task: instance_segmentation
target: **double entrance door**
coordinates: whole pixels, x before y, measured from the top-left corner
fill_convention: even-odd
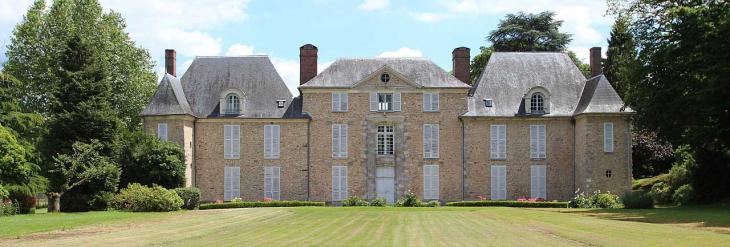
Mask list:
[[[384,198],[389,205],[395,203],[395,172],[394,167],[376,167],[376,190],[377,198]]]

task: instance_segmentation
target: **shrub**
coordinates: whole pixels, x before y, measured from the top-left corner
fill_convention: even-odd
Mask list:
[[[668,204],[672,202],[671,197],[672,195],[670,187],[667,183],[661,182],[657,182],[659,183],[654,184],[651,189],[649,193],[649,194],[657,204]]]
[[[519,201],[493,200],[481,200],[479,201],[472,201],[452,202],[446,203],[446,206],[463,207],[515,207],[538,208],[568,208],[568,202],[541,202]]]
[[[676,190],[672,196],[674,203],[679,204],[685,204],[692,200],[694,196],[694,192],[693,187],[689,184],[685,184],[680,187]]]
[[[9,194],[9,193],[4,187],[1,183],[0,185],[0,202],[7,198],[8,198]]]
[[[421,206],[422,203],[415,194],[409,190],[404,195],[401,199],[396,202],[396,206],[403,207],[417,207]]]
[[[439,207],[440,205],[439,201],[435,200],[431,201],[429,201],[429,202],[425,204],[425,206],[430,207]]]
[[[632,185],[632,189],[635,190],[642,190],[649,191],[651,190],[653,185],[660,182],[668,182],[669,178],[669,175],[665,173],[666,174],[661,174],[653,177],[633,180]]]
[[[121,190],[114,198],[112,202],[113,207],[120,210],[139,212],[155,212],[174,211],[179,210],[183,203],[182,198],[174,191],[166,189],[160,186],[155,185],[152,187],[148,187],[137,183],[133,183],[126,188]]]
[[[17,202],[14,203],[10,201],[5,202],[2,200],[0,200],[0,216],[7,216],[14,215],[18,213],[18,210],[16,206],[17,204]]]
[[[243,200],[241,198],[237,197],[232,199],[231,198],[230,202],[242,202]]]
[[[374,198],[369,204],[370,206],[379,207],[383,207],[387,206],[387,203],[385,199],[383,198]]]
[[[241,208],[269,207],[291,207],[314,206],[325,206],[325,202],[299,201],[272,201],[270,202],[235,202],[217,203],[213,203],[201,204],[199,208],[202,210],[213,209]]]
[[[187,188],[176,188],[175,191],[180,197],[183,201],[183,208],[186,209],[191,210],[196,209],[199,207],[200,201],[200,191],[198,188],[194,187],[191,187]]]
[[[352,196],[342,201],[342,206],[350,207],[351,206],[367,206],[370,204],[365,200],[355,196]]]
[[[122,170],[122,174],[120,178],[120,187],[124,187],[130,183],[138,183],[149,186],[156,184],[169,189],[185,186],[185,169],[186,167],[183,148],[175,143],[163,141],[156,137],[141,131],[132,132],[125,133],[126,144],[121,148],[120,155],[120,165]]]
[[[592,194],[584,193],[580,193],[575,196],[571,203],[570,203],[572,207],[581,208],[621,208],[622,206],[619,196],[616,195],[609,192],[601,193],[600,191],[596,191]]]
[[[647,191],[641,190],[626,192],[623,197],[622,200],[625,208],[632,209],[642,209],[653,208],[653,200]]]

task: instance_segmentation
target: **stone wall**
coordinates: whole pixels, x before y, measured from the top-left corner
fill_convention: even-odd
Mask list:
[[[620,195],[630,189],[632,177],[631,168],[631,152],[630,119],[625,115],[581,115],[576,118],[576,133],[578,142],[576,144],[581,150],[576,160],[577,166],[576,179],[578,188],[582,191],[591,192],[598,190],[603,191],[608,191]],[[614,135],[614,152],[604,152],[603,139],[603,124],[606,122],[612,122]],[[611,173],[610,178],[606,174],[609,169]]]
[[[186,167],[185,182],[187,187],[193,186],[195,183],[195,179],[193,171],[194,140],[193,142],[194,134],[194,118],[191,116],[148,116],[143,118],[143,124],[145,131],[155,136],[157,135],[157,129],[158,123],[167,123],[168,127],[168,141],[181,145],[183,147]]]

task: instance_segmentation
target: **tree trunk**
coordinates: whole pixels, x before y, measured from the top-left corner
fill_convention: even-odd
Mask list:
[[[48,212],[56,213],[60,212],[60,199],[62,195],[62,193],[54,192],[50,192],[48,195]]]

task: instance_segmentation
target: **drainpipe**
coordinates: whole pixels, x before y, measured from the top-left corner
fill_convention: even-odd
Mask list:
[[[462,175],[462,201],[464,201],[466,197],[465,186],[465,180],[466,176],[465,172],[465,125],[463,120],[460,116],[459,119],[461,126],[461,137],[462,141],[461,150],[461,155]]]
[[[310,189],[311,179],[310,175],[311,171],[310,162],[311,144],[310,140],[311,126],[311,117],[308,113],[304,113],[306,114],[308,119],[307,126],[307,162],[306,160],[307,168],[307,201],[310,201]]]
[[[576,161],[577,154],[576,150],[577,146],[576,145],[576,134],[577,128],[576,119],[572,117],[571,122],[571,123],[573,127],[573,191],[575,194],[576,188]]]

